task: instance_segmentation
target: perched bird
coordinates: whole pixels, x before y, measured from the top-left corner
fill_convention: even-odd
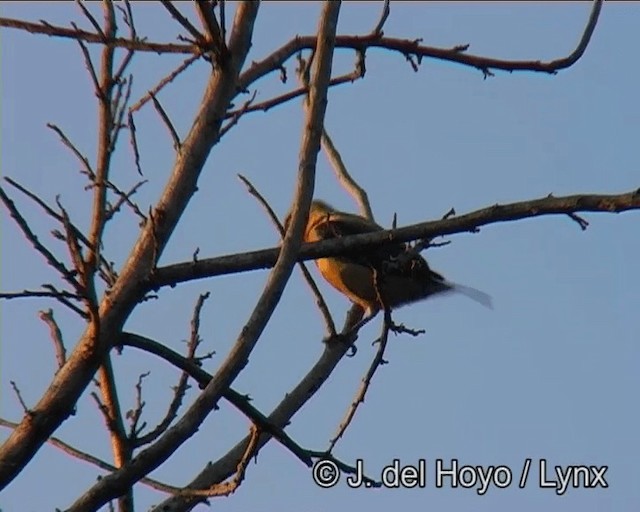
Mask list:
[[[489,295],[476,289],[450,282],[437,272],[431,270],[425,259],[405,243],[400,242],[378,248],[369,248],[357,250],[347,255],[316,259],[316,264],[323,277],[335,288],[344,294],[354,303],[362,307],[368,316],[372,316],[386,307],[392,309],[424,299],[432,295],[449,292],[459,292],[487,307],[491,308],[491,299]],[[361,216],[338,211],[322,200],[314,200],[311,205],[307,224],[304,234],[304,242],[311,242],[383,230],[381,226]],[[290,221],[290,213],[285,221],[285,229]]]

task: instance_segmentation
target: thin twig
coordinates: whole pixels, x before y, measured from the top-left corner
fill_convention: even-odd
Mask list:
[[[130,436],[131,441],[136,448],[152,442],[160,436],[169,426],[176,417],[185,395],[188,388],[188,382],[189,374],[186,370],[182,370],[178,383],[174,388],[174,394],[163,419],[158,424],[155,428],[143,436]],[[189,340],[187,344],[187,349],[186,360],[196,363],[196,352],[201,340],[199,333],[201,311],[205,301],[209,298],[210,293],[206,292],[198,297],[194,310],[191,322],[191,331]]]
[[[232,127],[236,125],[242,116],[247,112],[248,112],[252,103],[255,99],[257,92],[258,91],[254,91],[250,99],[244,102],[243,106],[238,110],[234,111],[234,113],[230,120],[220,129],[219,139],[221,139]]]
[[[62,205],[59,196],[56,197],[56,202],[61,212],[62,221],[65,231],[65,237],[71,258],[71,260],[83,286],[85,291],[87,287],[87,271],[79,241],[73,232],[72,223],[66,210]]]
[[[58,368],[62,368],[66,361],[66,351],[61,331],[56,321],[55,321],[52,309],[39,311],[39,318],[45,322],[49,326],[51,338],[54,346]]]
[[[384,0],[384,4],[380,19],[373,30],[372,29],[371,35],[374,35],[382,37],[383,33],[383,28],[386,21],[390,13],[390,0]]]
[[[370,220],[374,220],[373,214],[368,197],[366,192],[349,173],[340,155],[325,127],[322,134],[322,147],[335,172],[336,177],[341,185],[354,200],[358,206],[361,215]]]
[[[196,54],[188,57],[175,69],[161,80],[144,96],[139,99],[129,110],[131,114],[141,109],[147,102],[152,100],[153,95],[157,95],[161,90],[175,79],[179,75],[184,71],[194,62],[200,58],[201,54]]]
[[[113,102],[114,110],[112,128],[110,135],[110,144],[108,149],[109,153],[113,153],[115,150],[120,132],[128,125],[124,125],[124,117],[127,111],[127,107],[129,102],[133,86],[133,75],[130,75],[128,79],[119,79],[117,82],[117,93],[116,98]],[[121,90],[127,86],[123,97],[122,98]]]
[[[15,381],[11,380],[10,379],[10,384],[13,390],[16,395],[19,402],[22,408],[24,413],[27,415],[31,415],[32,413],[28,407],[27,406]]]
[[[130,143],[132,147],[134,154],[134,160],[137,172],[141,177],[143,174],[140,162],[140,155],[139,148],[137,140],[136,132],[136,128],[132,112],[130,108],[127,119],[128,119],[128,125],[130,136]]]
[[[336,335],[336,327],[327,305],[321,293],[309,271],[304,263],[300,261],[299,266],[307,283],[316,299],[316,303],[324,319],[329,338]],[[245,176],[238,174],[239,179],[245,184],[250,194],[254,196],[266,211],[273,224],[274,224],[281,238],[284,238],[285,233],[283,227],[274,211],[262,195]]]
[[[162,0],[160,2],[176,21],[178,21],[182,27],[186,29],[196,41],[201,42],[205,39],[203,34],[197,30],[193,24],[184,16],[180,12],[173,4],[170,0]]]
[[[3,188],[0,185],[0,198],[9,211],[11,216],[16,222],[25,236],[37,252],[44,256],[50,266],[52,266],[76,291],[80,295],[84,296],[84,289],[75,278],[74,273],[67,269],[65,265],[60,261],[38,240],[37,236],[33,233],[25,219],[20,213],[11,199],[6,194]]]
[[[87,157],[83,155],[64,133],[57,125],[51,123],[47,123],[46,126],[55,132],[60,138],[64,145],[68,147],[83,165],[84,169],[86,175],[91,179],[96,175]]]
[[[145,179],[140,181],[133,185],[131,189],[127,192],[124,192],[117,187],[111,182],[108,183],[108,188],[114,192],[119,196],[118,200],[114,205],[107,209],[105,217],[105,221],[109,221],[113,216],[113,215],[119,211],[123,204],[127,204],[137,216],[141,218],[141,220],[146,221],[146,217],[142,212],[137,204],[131,201],[131,197],[137,192],[139,188],[149,181]]]
[[[125,9],[119,6],[116,7],[121,11],[125,23],[129,28],[129,38],[134,41],[138,39],[133,16],[131,5],[129,0],[124,0]],[[129,49],[127,53],[123,59],[114,75],[114,80],[116,83],[120,82],[125,71],[134,55],[135,51],[134,49]],[[129,81],[130,83],[133,77]]]
[[[574,213],[568,213],[567,215],[574,221],[576,222],[583,231],[586,230],[589,225],[589,222],[581,217]]]
[[[382,326],[382,331],[380,336],[378,349],[367,371],[361,381],[361,384],[354,399],[341,422],[335,435],[330,441],[328,451],[331,452],[340,438],[342,437],[351,423],[360,404],[364,402],[366,394],[370,386],[372,379],[378,368],[387,362],[384,358],[384,354],[387,344],[389,331],[392,324],[389,309],[385,310],[385,319]]]
[[[250,429],[249,441],[243,454],[236,468],[236,472],[231,480],[217,484],[215,484],[207,489],[185,489],[181,494],[187,496],[212,497],[221,496],[228,496],[235,492],[239,487],[244,479],[247,467],[249,462],[259,445],[260,436],[261,432],[256,425],[252,425]]]
[[[82,319],[89,320],[89,314],[72,303],[66,298],[65,294],[70,293],[63,290],[59,290],[51,284],[43,284],[42,287],[50,291],[52,295],[51,296],[70,309],[80,316]],[[83,301],[86,300],[84,296],[77,295],[78,299]]]
[[[77,294],[65,291],[57,291],[31,290],[24,290],[20,292],[0,292],[0,298],[5,299],[28,298],[53,298],[62,297],[69,298],[80,301],[84,298]]]
[[[28,197],[44,210],[46,214],[62,224],[64,224],[64,218],[39,197],[28,189],[9,177],[5,177],[5,180],[12,186]],[[118,276],[112,266],[102,254],[100,258],[101,266],[101,277],[108,286],[112,286]],[[69,225],[74,235],[85,247],[89,248],[89,241],[75,225],[69,221]],[[66,238],[62,235],[62,239],[66,242]]]
[[[116,467],[96,457],[78,449],[63,441],[56,437],[48,437],[47,442],[65,453],[85,462],[92,464],[97,467],[108,472],[112,472],[118,469]],[[148,477],[142,477],[139,482],[157,490],[167,493],[173,494],[177,494],[181,491],[180,487],[171,486]],[[19,426],[17,423],[1,418],[0,419],[0,425],[8,428],[15,429]]]
[[[142,384],[144,379],[150,375],[148,371],[139,375],[135,387],[135,405],[133,409],[127,411],[126,416],[130,423],[130,427],[128,437],[130,442],[136,439],[139,432],[147,426],[145,422],[138,428],[138,424],[142,414],[143,409],[146,403],[142,400]]]
[[[175,150],[179,152],[181,149],[181,142],[179,137],[174,127],[167,114],[160,103],[155,94],[150,92],[150,95],[153,103],[156,110],[167,127],[169,131],[173,141],[173,146]]]
[[[80,47],[85,61],[85,65],[88,71],[94,85],[94,90],[99,96],[102,92],[95,67],[94,66],[91,58],[90,53],[86,45],[82,39],[76,39],[76,40]],[[72,25],[76,30],[80,30],[75,23],[72,23]],[[101,36],[104,37],[104,34]]]
[[[309,92],[307,87],[300,87],[278,96],[253,105],[245,109],[243,113],[257,112],[259,111],[266,112],[275,107],[299,97],[303,96]],[[360,77],[359,72],[351,72],[331,79],[329,83],[329,87],[335,87],[335,86],[347,83],[352,83]],[[230,118],[236,116],[242,109],[230,110],[225,114],[225,118]]]
[[[85,6],[81,0],[76,0],[76,3],[85,16],[90,22],[98,34],[104,39],[106,39],[103,31],[100,25],[95,18]]]

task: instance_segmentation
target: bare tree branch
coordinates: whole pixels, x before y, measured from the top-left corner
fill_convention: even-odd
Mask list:
[[[177,413],[181,405],[188,387],[188,383],[189,373],[183,369],[179,379],[178,383],[174,388],[174,395],[168,407],[164,417],[154,429],[142,436],[132,430],[130,437],[136,448],[152,442],[160,436],[170,425],[173,420],[177,417]],[[201,340],[199,332],[200,320],[201,311],[205,301],[209,298],[209,292],[199,296],[195,306],[191,323],[191,330],[190,337],[187,344],[187,351],[186,360],[192,362],[196,362],[196,352]]]
[[[375,34],[360,36],[336,36],[336,48],[349,48],[363,52],[370,48],[377,48],[389,50],[421,60],[427,58],[452,62],[478,69],[482,71],[499,70],[511,72],[516,71],[528,71],[554,74],[575,64],[585,52],[595,28],[602,6],[602,0],[595,0],[588,22],[577,46],[568,56],[547,61],[533,60],[508,60],[469,54],[465,51],[466,45],[449,48],[440,48],[420,45],[420,40],[380,37]],[[262,60],[255,63],[240,76],[239,90],[245,90],[258,79],[273,71],[278,71],[288,59],[303,49],[312,49],[315,45],[315,36],[299,36],[291,40]]]
[[[199,31],[195,27],[188,19],[181,14],[179,10],[175,7],[171,1],[167,0],[161,0],[160,4],[161,3],[166,10],[170,13],[173,18],[177,20],[179,24],[183,26],[191,35],[196,41],[204,41],[204,35]]]
[[[320,358],[301,380],[283,399],[268,417],[269,422],[279,427],[283,427],[287,425],[295,413],[311,398],[327,379],[349,348],[349,344],[339,343],[330,343],[325,345],[325,348]],[[216,483],[224,481],[235,473],[237,466],[251,438],[245,437],[216,462],[209,465],[189,484],[189,488],[207,488]],[[153,509],[156,512],[175,512],[185,510],[203,500],[196,497],[190,497],[176,496],[163,502]],[[258,449],[262,448],[271,438],[266,432],[260,439]]]
[[[150,95],[155,108],[165,125],[168,129],[172,138],[173,142],[173,146],[176,152],[180,152],[182,144],[178,135],[169,117],[157,98],[156,98],[154,94],[150,92]]]
[[[34,201],[46,214],[62,224],[64,224],[64,218],[39,197],[28,189],[9,177],[3,178],[12,186]],[[117,275],[111,264],[101,254],[101,267],[102,271],[101,275],[104,281],[110,286],[115,282]],[[73,234],[84,246],[88,248],[89,244],[88,240],[76,226],[71,223],[68,225],[72,230]],[[55,292],[61,294],[66,292]]]
[[[56,291],[34,290],[24,290],[20,292],[0,292],[0,298],[4,299],[27,298],[34,298],[51,297],[55,298],[60,297],[69,298],[80,301],[84,299],[82,296],[66,291]]]
[[[71,456],[94,465],[99,468],[109,472],[116,471],[116,467],[90,454],[80,450],[63,441],[56,437],[51,436],[46,442]],[[179,494],[182,488],[171,486],[147,477],[142,477],[139,482],[157,490],[168,493],[175,494]],[[13,429],[17,428],[19,424],[2,418],[0,418],[0,426]]]
[[[214,47],[214,52],[219,60],[220,59],[225,58],[227,52],[226,43],[222,37],[220,27],[215,16],[213,9],[213,3],[209,0],[196,0],[196,9],[201,22],[205,28],[208,42],[212,43]]]
[[[303,86],[283,94],[248,107],[242,113],[258,112],[259,111],[266,112],[275,107],[302,96],[309,92],[308,87]],[[329,83],[329,87],[333,87],[341,84],[352,83],[360,78],[364,77],[364,61],[358,58],[355,69],[351,72],[331,79]],[[237,109],[227,112],[226,117],[234,117],[243,110]]]
[[[27,239],[38,253],[44,256],[50,266],[51,266],[72,286],[78,295],[85,296],[83,288],[76,279],[74,273],[71,271],[60,261],[38,240],[37,236],[33,233],[28,224],[11,199],[6,194],[3,188],[0,185],[0,199],[8,209],[11,216],[16,222]]]
[[[382,37],[383,34],[383,29],[384,25],[390,14],[390,0],[384,0],[383,8],[380,19],[370,34]]]
[[[12,28],[26,31],[32,33],[83,41],[87,43],[96,44],[105,44],[115,47],[144,52],[161,53],[186,54],[197,54],[201,53],[201,49],[195,44],[184,44],[151,42],[144,40],[133,40],[128,38],[116,37],[112,38],[104,37],[99,34],[82,30],[76,27],[71,29],[65,27],[55,26],[45,22],[36,23],[22,20],[0,17],[0,27]]]
[[[361,214],[369,220],[374,220],[373,213],[365,190],[359,186],[349,173],[345,165],[339,152],[331,139],[325,125],[322,132],[321,145],[332,167],[339,182],[346,191],[351,195],[358,206]],[[360,78],[364,77],[365,71],[365,54],[362,52],[357,52],[357,57],[356,66],[353,73],[355,78]],[[306,72],[307,64],[299,54],[298,58],[299,64],[297,75],[299,80],[306,89],[308,77]],[[385,16],[384,13],[380,23],[384,23]],[[388,1],[385,1],[385,8],[388,9]]]
[[[54,345],[57,363],[60,369],[66,361],[66,351],[61,331],[56,321],[55,321],[52,308],[47,310],[40,310],[39,315],[40,319],[44,321],[49,326],[51,338]]]
[[[579,212],[600,212],[617,213],[640,209],[640,189],[623,194],[603,195],[576,195],[560,197],[545,197],[540,199],[492,206],[464,215],[441,220],[424,222],[396,229],[334,239],[303,245],[298,256],[298,261],[304,261],[323,257],[336,256],[369,247],[375,247],[390,243],[405,242],[423,238],[434,238],[438,236],[477,231],[479,227],[500,222],[506,222],[547,215],[562,215]],[[179,263],[158,268],[154,278],[147,285],[150,290],[198,279],[273,267],[280,248],[274,248]]]
[[[589,43],[598,20],[603,0],[595,0],[588,22],[577,46],[568,56],[547,61],[533,60],[507,60],[469,54],[461,50],[465,45],[447,49],[420,45],[418,40],[414,40],[380,37],[374,33],[364,36],[336,36],[336,48],[349,48],[363,50],[370,48],[388,49],[406,55],[454,62],[481,70],[526,71],[545,73],[556,73],[571,66],[581,58]],[[280,70],[284,62],[301,50],[315,47],[315,36],[298,36],[290,41],[261,61],[255,63],[241,75],[239,82],[239,90],[246,90],[250,84],[272,71]],[[0,18],[0,26],[24,30],[28,32],[82,40],[89,43],[104,44],[104,40],[97,34],[77,29],[72,29],[8,18]],[[107,39],[106,44],[143,52],[164,53],[199,54],[204,49],[194,44],[157,43],[124,38]]]
[[[158,82],[158,84],[148,91],[148,93],[137,101],[134,105],[130,107],[129,112],[133,113],[141,109],[146,103],[152,99],[153,95],[157,95],[164,87],[170,83],[193,63],[201,57],[200,53],[188,57],[176,68],[170,73]]]
[[[137,334],[124,332],[121,341],[121,345],[134,347],[160,357],[186,373],[198,383],[203,390],[214,377],[201,368],[199,364],[184,357],[167,347],[166,345]],[[312,462],[303,449],[288,436],[282,428],[271,423],[269,419],[257,409],[250,404],[248,397],[236,391],[232,387],[223,392],[223,398],[231,404],[255,424],[259,426],[262,431],[268,433],[296,456],[301,462],[310,467]]]
[[[341,422],[335,435],[330,441],[329,445],[328,452],[332,452],[337,442],[345,433],[348,427],[351,423],[360,404],[364,402],[366,394],[370,386],[373,377],[379,367],[386,363],[384,356],[391,324],[390,312],[386,309],[385,314],[385,320],[382,325],[382,331],[380,336],[377,341],[378,343],[378,349],[367,371],[361,381],[361,384],[354,399]]]

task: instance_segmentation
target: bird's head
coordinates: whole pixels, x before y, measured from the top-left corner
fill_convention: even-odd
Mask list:
[[[326,202],[318,199],[313,200],[310,206],[309,215],[307,223],[307,226],[311,226],[319,219],[326,217],[327,215],[336,211],[333,207]],[[286,215],[283,226],[285,233],[288,229],[292,218],[292,210]]]

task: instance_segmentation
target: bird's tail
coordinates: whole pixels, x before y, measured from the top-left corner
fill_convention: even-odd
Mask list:
[[[486,293],[474,288],[445,280],[445,284],[449,286],[449,288],[452,292],[456,292],[461,294],[490,309],[493,309],[492,300],[491,296]]]

